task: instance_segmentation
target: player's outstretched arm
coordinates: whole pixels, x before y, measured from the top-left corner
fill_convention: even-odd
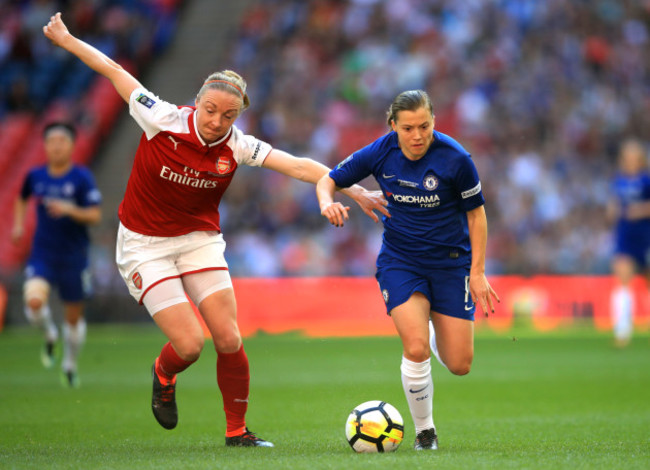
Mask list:
[[[286,152],[274,148],[269,154],[263,163],[263,167],[268,168],[299,180],[315,184],[325,175],[329,173],[330,169],[326,166],[309,158],[304,158],[296,157]],[[380,191],[369,191],[359,185],[355,185],[349,188],[335,188],[354,200],[361,208],[365,214],[372,218],[377,223],[379,219],[373,211],[375,210],[387,216],[391,217],[386,208],[387,202]]]
[[[14,205],[14,223],[12,229],[12,243],[18,243],[24,235],[24,225],[25,217],[27,209],[27,201],[23,199],[20,196],[16,198]]]
[[[70,34],[61,17],[61,13],[56,13],[43,28],[44,35],[51,40],[53,44],[66,50],[77,57],[93,70],[107,78],[111,81],[119,95],[128,103],[131,94],[134,89],[142,86],[136,79],[119,65],[103,53],[92,46]]]
[[[342,227],[345,220],[348,220],[349,216],[348,215],[349,207],[343,205],[333,200],[334,194],[337,189],[335,182],[328,174],[325,174],[318,182],[316,186],[316,192],[322,215],[327,218],[330,223],[338,227]]]

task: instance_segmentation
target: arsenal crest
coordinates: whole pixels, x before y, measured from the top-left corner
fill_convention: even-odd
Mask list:
[[[142,278],[139,272],[135,272],[132,276],[132,280],[137,289],[141,289],[142,287]]]
[[[230,172],[231,168],[231,166],[230,159],[222,156],[218,158],[216,167],[219,174],[226,174]]]

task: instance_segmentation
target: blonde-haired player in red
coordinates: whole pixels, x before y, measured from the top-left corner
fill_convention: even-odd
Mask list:
[[[186,295],[196,304],[211,333],[217,353],[217,382],[223,397],[226,420],[226,445],[272,447],[271,443],[258,437],[247,429],[245,421],[249,392],[249,366],[236,320],[236,302],[224,254],[225,244],[219,226],[219,202],[239,165],[261,166],[314,185],[329,169],[309,158],[297,158],[249,135],[244,135],[233,123],[249,103],[245,82],[237,73],[226,71],[210,75],[198,92],[194,107],[173,105],[162,100],[144,87],[118,64],[93,47],[71,35],[58,12],[44,28],[44,34],[55,44],[76,56],[92,69],[110,80],[119,94],[129,105],[130,113],[143,130],[124,198],[119,208],[120,223],[116,256],[119,269],[133,297],[146,307],[155,322],[169,340],[154,362],[152,408],[157,421],[167,429],[175,428],[178,418],[175,396],[176,376],[198,359],[204,344],[204,334]],[[369,216],[378,221],[374,210],[387,214],[381,194],[356,186],[347,192]]]

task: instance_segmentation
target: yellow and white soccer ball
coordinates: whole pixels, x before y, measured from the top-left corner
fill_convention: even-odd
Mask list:
[[[395,451],[402,442],[404,435],[404,422],[398,410],[390,404],[382,401],[375,400],[362,403],[353,409],[347,419],[345,427],[346,438],[354,451],[362,453],[388,452]]]

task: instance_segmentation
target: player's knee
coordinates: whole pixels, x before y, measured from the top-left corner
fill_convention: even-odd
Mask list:
[[[423,362],[430,358],[430,347],[428,341],[424,341],[411,341],[404,345],[404,357],[409,360],[415,362]]]
[[[198,359],[202,351],[204,344],[204,337],[201,335],[194,335],[194,336],[186,338],[180,341],[174,343],[174,348],[179,356],[184,360],[189,361],[194,361]]]
[[[37,278],[32,278],[26,281],[24,287],[24,296],[25,304],[34,311],[38,311],[45,304],[47,299],[48,299],[50,287],[48,282],[44,278],[35,277]]]
[[[83,302],[66,302],[64,305],[64,314],[65,322],[70,325],[74,326],[78,324],[83,318]]]
[[[462,376],[462,375],[466,375],[470,372],[471,368],[471,364],[456,364],[452,366],[449,366],[449,370],[455,375]]]
[[[242,343],[241,338],[238,331],[228,331],[230,332],[213,336],[214,344],[215,348],[217,352],[227,353],[231,353],[236,352],[240,349]]]
[[[44,303],[42,299],[33,297],[28,299],[26,303],[29,308],[35,313],[39,312],[42,307]]]
[[[470,355],[453,360],[445,363],[450,372],[454,374],[459,376],[466,375],[470,372],[472,364],[473,357]]]

